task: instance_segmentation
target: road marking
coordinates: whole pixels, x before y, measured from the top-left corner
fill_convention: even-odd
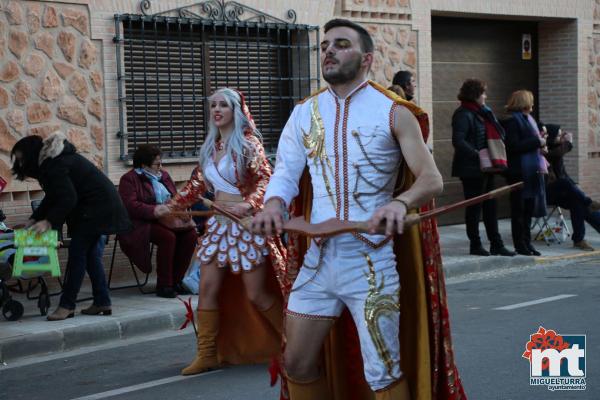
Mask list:
[[[535,263],[546,263],[550,262],[567,260],[581,258],[592,258],[596,256],[600,255],[600,250],[593,251],[579,252],[578,253],[553,256],[539,257],[535,257]]]
[[[570,294],[562,294],[564,295],[559,295],[526,302],[495,308],[493,310],[511,310],[515,309],[543,303],[555,301],[563,299],[572,297],[576,297],[578,295]]]
[[[195,375],[183,376],[179,375],[148,382],[112,390],[76,398],[71,400],[97,400],[115,396],[145,389],[167,384],[184,380],[221,372],[224,370],[215,370]]]

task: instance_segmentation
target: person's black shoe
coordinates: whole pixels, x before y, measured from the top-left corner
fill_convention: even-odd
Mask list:
[[[481,246],[481,244],[477,245],[471,245],[470,248],[470,253],[471,255],[486,256],[490,256],[490,253]]]
[[[176,298],[177,294],[173,288],[173,287],[166,286],[164,287],[157,287],[156,290],[156,296],[166,298]]]
[[[490,254],[493,255],[505,256],[509,256],[511,257],[516,255],[516,252],[511,251],[506,248],[505,246],[501,245],[499,246],[491,246],[490,249]]]
[[[541,256],[541,253],[534,248],[530,243],[527,243],[526,246],[529,251],[530,251],[531,255],[536,256]]]
[[[185,295],[192,294],[181,282],[175,284],[173,289],[174,289],[177,294],[181,295]]]
[[[515,246],[515,249],[516,253],[522,255],[527,256],[531,256],[533,255],[529,249],[523,245],[524,246]]]

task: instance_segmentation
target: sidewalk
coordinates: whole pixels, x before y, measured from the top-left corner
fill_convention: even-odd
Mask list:
[[[88,346],[178,329],[184,320],[185,308],[178,299],[164,299],[151,295],[142,295],[135,289],[112,291],[113,316],[86,316],[79,314],[79,310],[87,306],[89,302],[78,304],[78,310],[75,318],[57,322],[48,322],[39,313],[36,301],[27,299],[22,295],[15,295],[15,299],[21,301],[25,307],[25,314],[19,321],[11,322],[0,316],[0,372],[4,361],[7,365],[15,360],[25,357],[66,351]],[[523,256],[509,257],[480,257],[468,255],[468,245],[464,225],[440,227],[440,234],[445,273],[447,278],[462,276],[471,273],[481,272],[513,267],[521,267],[537,263],[577,257],[596,257],[600,261],[600,235],[588,226],[586,240],[597,250],[593,252],[584,252],[573,248],[570,239],[563,243],[547,246],[542,242],[535,242],[536,248],[542,253],[541,257],[527,257]],[[512,249],[510,237],[510,220],[501,220],[500,231],[508,247]],[[58,297],[52,297],[51,312],[58,304]],[[90,290],[84,287],[80,296],[89,296]],[[192,303],[195,307],[197,296],[193,296]],[[483,224],[480,228],[484,237]],[[192,332],[188,326],[187,331]]]

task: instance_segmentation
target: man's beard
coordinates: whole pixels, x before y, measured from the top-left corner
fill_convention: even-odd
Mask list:
[[[358,75],[360,71],[361,65],[361,56],[357,55],[356,59],[347,61],[344,65],[339,65],[338,71],[323,72],[323,79],[330,84],[341,84],[349,82],[355,79]]]

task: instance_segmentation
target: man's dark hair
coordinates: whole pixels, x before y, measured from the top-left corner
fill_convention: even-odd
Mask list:
[[[401,70],[396,73],[393,78],[392,83],[394,85],[398,85],[404,88],[409,84],[411,79],[413,76],[412,72],[403,70]]]
[[[486,90],[486,84],[482,80],[476,79],[468,79],[464,81],[461,87],[457,98],[461,101],[475,102]]]
[[[13,160],[12,172],[18,180],[22,181],[29,177],[38,179],[40,170],[38,162],[40,153],[43,146],[43,141],[42,137],[35,135],[31,135],[20,139],[13,147],[11,151],[11,160]],[[16,153],[20,153],[21,155],[20,159],[16,159]]]
[[[143,165],[150,167],[157,156],[161,155],[160,149],[156,146],[149,144],[142,144],[137,147],[134,153],[133,158],[133,168],[142,168]]]
[[[352,29],[356,31],[359,35],[360,40],[362,49],[364,53],[372,53],[374,50],[374,46],[373,41],[370,35],[365,28],[360,25],[349,20],[343,19],[333,19],[324,24],[324,32],[327,33],[331,29],[338,27],[347,27]]]

